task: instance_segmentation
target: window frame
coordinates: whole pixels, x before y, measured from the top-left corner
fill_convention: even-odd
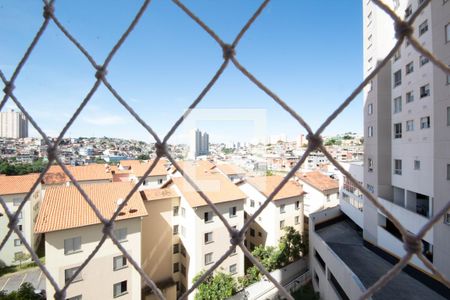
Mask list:
[[[421,168],[421,161],[419,160],[414,160],[414,166],[413,164],[414,170],[420,170]]]
[[[428,83],[420,87],[420,98],[424,98],[430,96],[431,94],[430,84]]]
[[[69,280],[75,273],[79,268],[79,265],[78,267],[74,267],[68,268],[64,270],[64,281],[66,284]],[[83,280],[82,273],[81,271],[77,276],[78,277],[75,277],[71,283],[73,283],[78,282]]]
[[[209,244],[214,242],[213,235],[213,231],[208,232],[204,233],[204,245]]]
[[[114,284],[113,287],[113,297],[116,298],[117,298],[126,294],[128,294],[128,287],[127,280],[125,280]],[[118,293],[116,293],[116,287],[119,286],[120,284],[120,292]],[[123,286],[125,286],[125,290],[123,292]]]
[[[410,62],[409,63],[405,65],[405,75],[408,75],[414,72],[414,62],[412,61]]]
[[[81,252],[82,250],[82,243],[81,236],[77,236],[72,238],[64,239],[64,254],[67,255],[68,255]],[[79,248],[75,248],[76,244],[75,245],[75,241],[78,241],[79,239]],[[71,248],[73,249],[68,249],[70,245],[67,244],[72,243]]]
[[[127,238],[128,236],[128,232],[127,227],[122,227],[124,228],[118,228],[114,230],[114,235],[116,238],[120,243],[129,241],[128,240]]]
[[[424,116],[426,117],[421,117],[420,120],[420,127],[421,131],[423,129],[427,129],[431,128],[431,117],[429,116]],[[424,121],[426,122],[423,122]]]
[[[212,211],[206,211],[208,212],[204,212],[204,223],[212,223],[213,221],[213,216],[214,216]]]
[[[397,175],[402,175],[402,160],[400,159],[394,159],[394,174]]]
[[[393,100],[394,110],[393,108],[394,113],[393,111],[394,114],[401,113],[402,111],[402,97],[400,96],[396,97]]]
[[[113,257],[113,271],[115,271],[123,269],[128,267],[128,262],[125,256],[124,255],[121,255]],[[116,266],[119,265],[115,263],[118,261],[122,262],[121,263],[120,266]]]
[[[405,102],[405,103],[409,103],[414,102],[414,91],[412,90],[408,92],[406,92],[405,99],[406,97]]]
[[[401,69],[400,69],[395,72],[394,72],[393,76],[394,82],[393,81],[394,85],[394,88],[401,85],[402,83],[402,78]],[[398,78],[396,78],[397,76],[398,74]]]
[[[237,264],[233,264],[229,266],[229,273],[233,275],[236,274],[237,274]],[[234,271],[231,270],[234,269]]]
[[[232,206],[234,207],[230,207],[229,210],[229,218],[232,218],[237,217],[237,206]]]
[[[406,132],[410,132],[414,131],[414,120],[407,120],[406,123]]]
[[[204,265],[206,266],[214,263],[213,256],[213,252],[209,252],[204,255]]]
[[[428,21],[427,19],[421,23],[418,28],[419,36],[421,36],[427,32],[429,28],[428,25]]]
[[[394,139],[398,139],[402,138],[402,123],[396,123],[392,124],[394,125]]]

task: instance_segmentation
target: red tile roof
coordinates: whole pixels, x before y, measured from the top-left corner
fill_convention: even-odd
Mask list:
[[[247,179],[247,182],[255,188],[260,192],[267,198],[273,191],[281,182],[284,178],[280,176],[260,176],[258,177],[251,177]],[[274,201],[303,195],[305,193],[299,184],[295,181],[289,180],[278,193],[274,196]]]
[[[0,195],[22,194],[28,192],[39,177],[39,174],[26,174],[28,175],[12,176],[0,176]]]
[[[337,180],[334,180],[328,176],[320,172],[316,171],[312,171],[312,172],[303,173],[297,172],[296,175],[299,180],[323,192],[330,190],[334,190],[339,188],[339,184]]]

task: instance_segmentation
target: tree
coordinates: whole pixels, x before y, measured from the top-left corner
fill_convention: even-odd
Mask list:
[[[229,274],[221,272],[217,272],[216,274],[208,276],[198,287],[195,296],[195,300],[202,300],[225,299],[231,296],[237,292],[237,283],[235,279]],[[201,272],[194,277],[193,282],[195,282],[205,273]]]
[[[303,244],[302,237],[299,232],[293,228],[293,227],[289,226],[284,228],[285,232],[284,236],[280,240],[279,244],[280,252],[281,258],[280,256],[280,261],[285,265],[300,259],[305,250]]]
[[[255,266],[252,266],[246,270],[246,274],[243,276],[238,278],[238,282],[241,288],[245,288],[254,283],[255,283],[260,280],[260,273],[259,269]]]
[[[272,170],[266,170],[266,176],[274,176],[274,174]]]
[[[35,293],[35,289],[32,284],[28,282],[24,282],[20,287],[18,291],[13,291],[9,293],[9,294],[4,291],[0,291],[0,300],[41,300],[45,299],[45,297],[41,295]]]
[[[141,154],[136,158],[139,160],[149,160],[150,158],[148,154]]]
[[[22,263],[22,262],[27,260],[32,256],[29,254],[21,251],[16,253],[15,252],[14,261],[19,262],[19,266],[21,269]]]

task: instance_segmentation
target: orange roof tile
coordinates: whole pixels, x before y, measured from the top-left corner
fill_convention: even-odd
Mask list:
[[[78,181],[104,180],[112,180],[112,173],[108,166],[103,165],[105,164],[90,164],[83,166],[76,166],[66,165],[67,168]],[[44,177],[43,182],[46,184],[59,184],[64,183],[70,181],[70,178],[67,176],[59,165],[52,165],[47,172]]]
[[[41,233],[74,228],[101,223],[91,208],[79,192],[74,186],[55,186],[47,189],[38,216],[35,228],[35,233]],[[126,182],[124,183],[82,184],[81,186],[105,218],[110,218],[113,214],[117,206],[117,199],[124,199],[132,188],[133,184]],[[130,219],[147,215],[147,212],[140,196],[139,192],[135,192],[116,220]]]
[[[266,197],[268,197],[273,191],[281,182],[284,178],[280,176],[260,176],[258,177],[251,177],[247,179],[247,182],[254,187]],[[283,187],[275,196],[273,200],[279,200],[303,195],[305,193],[299,184],[294,181],[289,180]]]
[[[131,167],[129,171],[138,177],[142,177],[147,170],[149,169],[153,162],[153,160],[146,161],[132,160],[122,160],[124,161],[120,161],[121,166],[127,167]],[[165,166],[167,162],[163,160],[159,160],[158,162],[150,174],[150,176],[162,176],[169,175]]]
[[[212,162],[205,160],[197,160],[195,161],[177,161],[177,163],[183,171],[184,171],[189,174],[196,175],[194,174],[213,173],[218,173],[218,171],[214,170],[215,166]],[[171,171],[173,174],[177,171],[174,166],[172,166]]]
[[[312,171],[312,172],[303,173],[297,172],[296,175],[298,179],[302,181],[323,192],[330,190],[338,189],[339,187],[338,181],[333,179],[326,175],[320,172],[316,171]]]
[[[12,176],[0,176],[0,195],[22,194],[28,192],[39,177],[39,174],[26,174],[28,175]]]
[[[180,197],[178,195],[172,188],[168,187],[168,188],[148,189],[141,191],[143,195],[143,199],[148,201],[155,200],[172,198],[176,198]]]
[[[224,164],[218,164],[216,167],[221,170],[221,171],[227,175],[244,174],[246,173],[245,170],[244,170],[238,166],[231,164],[226,163]]]

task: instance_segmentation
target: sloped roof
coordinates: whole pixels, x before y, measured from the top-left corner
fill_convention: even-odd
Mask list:
[[[35,233],[41,233],[80,227],[89,225],[100,224],[100,221],[86,201],[74,186],[57,186],[50,187],[46,190],[44,199],[40,208],[35,228]],[[124,199],[132,188],[133,184],[126,182],[125,183],[81,184],[82,188],[87,194],[105,218],[110,218],[116,209],[118,199]],[[147,212],[141,198],[139,192],[135,192],[116,220],[130,219],[147,215]]]
[[[318,171],[310,171],[312,172],[302,173],[297,172],[296,175],[298,179],[315,188],[323,192],[330,190],[338,189],[339,188],[339,184],[337,180],[334,180],[328,176]]]
[[[259,176],[257,177],[251,177],[247,179],[247,182],[255,188],[267,198],[279,184],[280,184],[284,177],[278,176]],[[283,187],[275,196],[273,199],[274,201],[303,195],[305,193],[299,184],[291,180],[289,180]]]
[[[246,173],[245,170],[244,170],[238,166],[232,164],[226,163],[224,164],[217,164],[216,167],[225,174],[228,175],[244,174]]]
[[[80,166],[76,166],[66,165],[66,167],[71,173],[77,181],[105,180],[112,180],[112,174],[109,166],[105,166],[104,164],[90,164],[88,165]],[[43,181],[46,184],[59,184],[64,183],[70,181],[70,178],[64,172],[62,168],[58,165],[52,165],[44,176]]]
[[[149,169],[152,164],[154,160],[143,161],[135,160],[122,160],[121,162],[120,160],[120,165],[126,167],[130,167],[129,173],[130,172],[133,174],[138,177],[142,177],[147,170]],[[166,161],[160,159],[152,171],[149,176],[166,176],[168,173],[165,166],[166,162]]]
[[[148,201],[164,199],[172,198],[176,198],[179,197],[178,195],[172,188],[168,187],[168,188],[147,189],[140,191],[143,195],[143,199]]]
[[[22,194],[28,192],[39,177],[39,174],[26,174],[28,175],[12,176],[0,176],[0,195]]]

